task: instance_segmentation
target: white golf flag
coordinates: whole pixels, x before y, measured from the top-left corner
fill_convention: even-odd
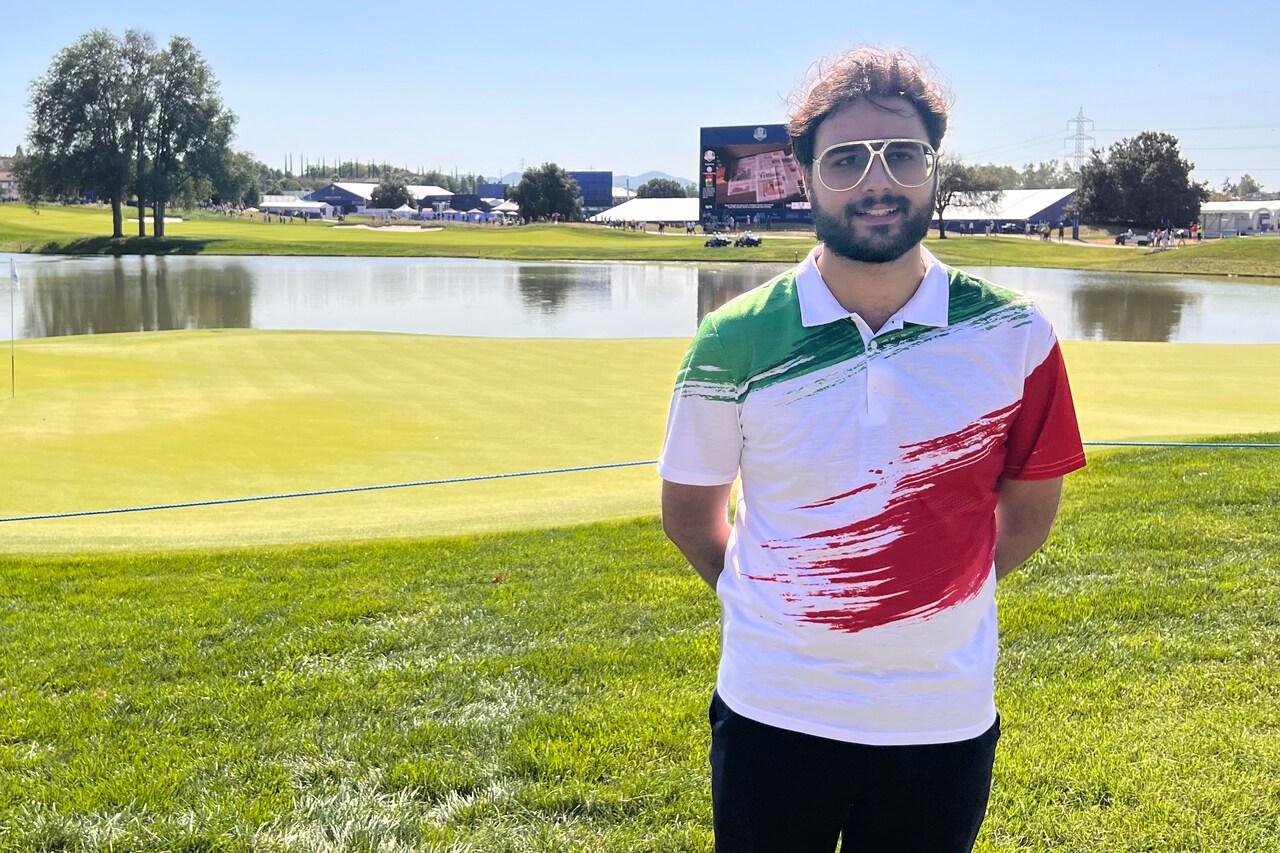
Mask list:
[[[20,291],[20,281],[16,266],[14,259],[10,256],[10,275],[13,285]]]

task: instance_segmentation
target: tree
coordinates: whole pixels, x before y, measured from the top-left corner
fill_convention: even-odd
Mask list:
[[[1078,200],[1082,216],[1090,222],[1132,225],[1147,228],[1175,222],[1185,223],[1198,218],[1200,207],[1209,197],[1207,185],[1191,183],[1190,176],[1193,165],[1181,157],[1177,138],[1169,133],[1145,132],[1132,139],[1123,139],[1111,145],[1105,154],[1095,148],[1088,163],[1083,166]]]
[[[123,237],[122,202],[132,179],[132,166],[127,148],[127,100],[121,60],[122,48],[120,40],[108,30],[96,29],[80,37],[76,43],[58,52],[46,73],[32,82],[29,102],[31,113],[27,152],[14,166],[20,193],[34,206],[38,201],[79,197],[91,192],[112,205],[113,237]]]
[[[132,190],[136,198],[137,210],[138,236],[143,238],[146,233],[145,205],[146,201],[145,184],[149,163],[147,144],[148,126],[155,107],[152,74],[156,45],[153,35],[145,32],[131,29],[126,31],[121,47],[120,61],[123,67],[127,113],[125,139],[126,148],[132,160]]]
[[[176,35],[164,51],[157,52],[152,35],[129,29],[122,38],[102,29],[88,32],[75,43],[59,52],[47,72],[31,84],[31,116],[27,150],[17,170],[23,193],[33,204],[43,199],[78,197],[91,193],[111,203],[113,215],[113,237],[123,237],[121,203],[131,191],[139,199],[139,236],[146,234],[142,214],[146,200],[153,200],[156,236],[164,236],[164,207],[170,200],[199,197],[230,169],[230,144],[235,118],[219,101],[214,75],[189,40]]]
[[[1242,198],[1247,198],[1253,194],[1262,192],[1262,185],[1254,178],[1250,174],[1246,174],[1241,177],[1236,189],[1236,194]]]
[[[1030,163],[1025,164],[1020,175],[1020,182],[1019,187],[1023,189],[1038,189],[1078,187],[1079,175],[1057,161],[1048,161],[1034,165]]]
[[[370,198],[369,207],[380,209],[394,209],[406,204],[413,206],[417,201],[410,193],[404,181],[398,178],[389,178],[380,183],[374,190]]]
[[[228,158],[225,169],[214,179],[211,197],[217,203],[243,203],[249,205],[257,205],[262,195],[260,179],[261,170],[266,168],[249,152],[237,151]]]
[[[210,68],[189,40],[181,36],[174,36],[164,51],[156,55],[154,62],[155,108],[150,130],[151,176],[147,183],[153,203],[154,224],[153,233],[158,237],[164,237],[164,211],[168,201],[180,197],[196,182],[216,174],[230,155],[229,146],[237,117],[224,107],[218,94],[218,84]]]
[[[519,207],[521,216],[531,221],[556,214],[565,219],[576,220],[582,218],[582,203],[581,194],[577,184],[563,168],[553,163],[546,163],[539,167],[527,169],[512,194],[512,199]]]
[[[666,178],[653,178],[641,185],[636,192],[636,198],[685,198],[685,189],[681,184],[674,180]]]
[[[1003,194],[1000,177],[980,166],[969,166],[958,159],[940,158],[937,165],[935,209],[938,220],[939,238],[946,239],[944,216],[945,209],[954,205],[993,209]]]
[[[982,164],[975,167],[992,174],[999,182],[1001,189],[1007,190],[1023,189],[1022,174],[1012,166],[991,164]]]

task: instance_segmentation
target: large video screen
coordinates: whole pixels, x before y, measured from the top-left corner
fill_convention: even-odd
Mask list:
[[[700,193],[703,218],[725,219],[731,215],[740,220],[746,216],[770,218],[775,221],[810,221],[810,211],[803,183],[803,173],[793,154],[785,124],[704,128],[701,132]]]

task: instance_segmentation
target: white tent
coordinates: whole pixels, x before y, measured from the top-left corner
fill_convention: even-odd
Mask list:
[[[646,198],[631,200],[589,218],[589,222],[628,221],[665,222],[697,222],[700,218],[699,210],[700,200],[696,198]]]
[[[244,212],[257,212],[262,211],[287,215],[296,215],[327,218],[333,214],[334,209],[331,205],[321,202],[304,201],[291,197],[287,197],[279,201],[273,201],[264,196],[260,201],[258,208],[249,208]]]
[[[949,206],[944,212],[945,222],[952,223],[966,220],[987,221],[1035,221],[1044,217],[1044,212],[1058,204],[1077,192],[1074,188],[1059,189],[1006,190],[991,208],[960,206]]]
[[[1280,225],[1280,201],[1236,201],[1208,202],[1202,205],[1199,220],[1206,237],[1213,237],[1274,233]]]

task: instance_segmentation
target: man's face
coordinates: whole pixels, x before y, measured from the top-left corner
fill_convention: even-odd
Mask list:
[[[936,175],[920,187],[909,188],[899,185],[886,173],[880,158],[875,157],[863,181],[851,189],[837,192],[824,187],[814,174],[812,163],[806,164],[806,178],[817,235],[828,250],[851,260],[869,263],[886,263],[897,259],[916,246],[926,235],[932,218]],[[850,141],[892,139],[929,139],[924,123],[913,105],[903,98],[885,98],[872,103],[860,98],[832,112],[819,126],[815,138],[815,153],[819,154],[832,145]]]

